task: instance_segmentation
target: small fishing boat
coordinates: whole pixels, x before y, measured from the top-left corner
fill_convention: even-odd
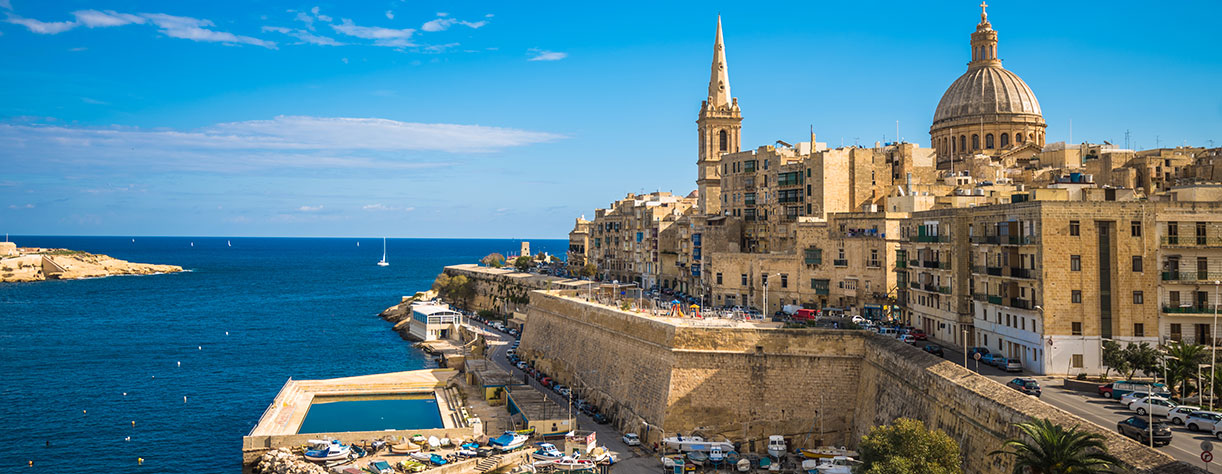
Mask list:
[[[596,463],[612,463],[613,459],[609,450],[604,446],[600,446],[591,450],[587,453],[586,458]]]
[[[595,463],[587,459],[581,459],[567,456],[553,462],[552,467],[558,471],[566,471],[570,472],[574,471],[593,470],[595,466]]]
[[[420,446],[417,445],[410,442],[406,442],[398,444],[390,445],[389,449],[391,454],[410,454],[421,450]]]
[[[333,460],[347,459],[351,453],[351,447],[341,444],[336,440],[327,441],[325,440],[309,440],[310,448],[305,451],[304,456],[306,460],[316,462],[335,461]]]
[[[748,472],[751,468],[751,463],[749,459],[743,458],[736,463],[736,467],[738,472]]]
[[[440,439],[440,446],[444,448],[449,447],[451,447],[451,439],[447,437],[444,437]]]
[[[833,457],[808,460],[804,461],[802,465],[803,470],[810,474],[851,474],[853,465],[857,462],[853,458],[845,456],[835,456]]]
[[[763,470],[769,470],[773,464],[770,457],[764,456],[759,459],[759,468]]]
[[[533,436],[537,430],[533,427],[526,429],[513,431],[517,434],[528,436]]]
[[[809,459],[832,458],[839,456],[854,458],[858,457],[859,454],[844,447],[821,446],[823,447],[802,449],[800,451],[803,456]]]
[[[714,466],[720,466],[725,460],[725,455],[720,446],[713,446],[710,450],[708,454],[708,461]]]
[[[528,439],[528,436],[511,431],[506,431],[502,436],[489,440],[489,445],[502,452],[509,451],[522,447]]]
[[[461,449],[456,453],[460,456],[471,458],[472,457],[478,457],[478,451],[471,449]]]
[[[688,457],[687,459],[698,466],[703,466],[705,462],[709,460],[708,454],[703,451],[691,451],[687,453]]]
[[[365,457],[369,453],[365,449],[355,444],[351,444],[350,448],[355,458]]]
[[[467,442],[460,445],[462,449],[472,450],[476,450],[480,447],[477,443],[473,442]]]
[[[427,438],[422,434],[414,434],[410,439],[411,442],[419,445],[423,445],[427,443]]]
[[[435,436],[428,437],[428,445],[431,450],[438,450],[441,446],[440,439]]]
[[[563,458],[564,454],[558,450],[554,444],[550,443],[536,443],[537,449],[531,453],[531,457],[536,460],[557,460]]]
[[[683,466],[685,463],[685,459],[683,455],[668,455],[661,458],[663,466],[668,468],[672,468],[676,466]]]
[[[420,452],[412,453],[409,456],[413,459],[424,462],[430,462],[431,458],[431,454]]]
[[[444,458],[437,454],[430,454],[430,462],[437,466],[447,465],[448,461]]]
[[[354,467],[349,466],[339,471],[342,474],[365,474],[364,472]]]
[[[727,465],[736,465],[740,458],[740,457],[737,451],[731,449],[725,452],[725,461]]]
[[[417,461],[409,459],[399,461],[398,466],[402,471],[407,472],[421,472],[427,469],[427,466]]]
[[[784,437],[777,435],[771,435],[769,439],[767,450],[768,454],[779,459],[785,455],[787,450]]]
[[[394,474],[394,470],[389,463],[383,460],[376,460],[369,463],[366,468],[368,471],[374,474]]]

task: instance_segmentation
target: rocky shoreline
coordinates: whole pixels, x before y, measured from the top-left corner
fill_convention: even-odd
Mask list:
[[[182,267],[174,265],[135,263],[114,258],[107,255],[90,253],[65,249],[27,248],[10,247],[0,258],[0,282],[29,282],[49,280],[62,280],[96,278],[120,275],[145,275],[182,272]]]
[[[419,292],[410,297],[404,297],[400,303],[394,306],[388,308],[379,314],[379,317],[393,324],[392,329],[398,333],[403,339],[411,341],[418,341],[418,339],[411,335],[409,326],[411,317],[411,305],[416,302],[423,301],[427,301],[437,297],[437,293],[431,289],[427,291]]]

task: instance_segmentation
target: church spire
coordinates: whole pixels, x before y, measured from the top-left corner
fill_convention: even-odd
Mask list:
[[[731,102],[730,87],[729,82],[720,15],[718,15],[717,26],[708,97],[708,106],[715,108],[728,107]]]

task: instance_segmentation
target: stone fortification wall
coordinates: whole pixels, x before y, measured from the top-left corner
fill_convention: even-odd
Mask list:
[[[856,399],[853,439],[858,439],[869,432],[871,427],[886,424],[899,417],[920,419],[930,427],[945,431],[960,444],[967,472],[1006,474],[1013,471],[1009,458],[987,454],[1002,447],[1003,441],[1021,436],[1013,424],[1036,418],[1047,418],[1064,426],[1078,426],[1105,436],[1110,451],[1138,473],[1195,473],[1204,471],[1185,463],[1178,462],[1161,453],[1036,399],[1022,394],[953,363],[925,353],[914,347],[889,338],[867,335]]]
[[[950,434],[961,447],[967,473],[1002,474],[1012,472],[1009,458],[987,455],[1020,434],[1012,424],[1034,418],[1048,418],[1064,426],[1080,426],[1104,435],[1111,451],[1125,462],[1131,473],[1193,473],[1202,471],[1037,400],[911,346],[861,331],[732,327],[705,327],[689,320],[681,325],[600,305],[587,304],[582,298],[550,292],[533,292],[528,312],[530,320],[519,348],[525,358],[561,382],[584,390],[582,395],[608,413],[621,431],[638,433],[649,443],[676,431],[744,441],[743,450],[763,450],[767,435],[784,434],[794,447],[830,444],[853,446],[874,426],[889,424],[899,417],[915,418]]]
[[[507,315],[517,311],[523,312],[530,301],[530,291],[535,290],[558,290],[573,286],[581,286],[583,281],[545,275],[517,272],[507,268],[493,268],[470,264],[446,266],[443,272],[452,277],[461,275],[471,280],[474,285],[474,295],[467,301],[456,301],[452,303],[463,305],[465,309],[473,311],[487,310]]]

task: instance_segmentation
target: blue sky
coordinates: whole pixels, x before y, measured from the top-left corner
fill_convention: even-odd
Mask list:
[[[706,91],[716,14],[723,14],[731,85],[745,115],[743,139],[749,147],[804,139],[810,127],[831,146],[894,139],[897,119],[902,138],[927,145],[929,120],[944,89],[966,69],[969,34],[980,18],[976,2],[615,3],[339,2],[218,1],[200,2],[0,0],[0,232],[27,234],[464,237],[562,238],[576,217],[632,192],[660,190],[686,193],[695,187],[696,113]],[[1222,12],[1218,2],[1176,2],[1155,8],[1144,2],[998,2],[988,7],[1004,65],[1024,78],[1036,93],[1049,126],[1048,142],[1072,139],[1122,143],[1128,129],[1134,146],[1222,143],[1222,59],[1214,21]]]

